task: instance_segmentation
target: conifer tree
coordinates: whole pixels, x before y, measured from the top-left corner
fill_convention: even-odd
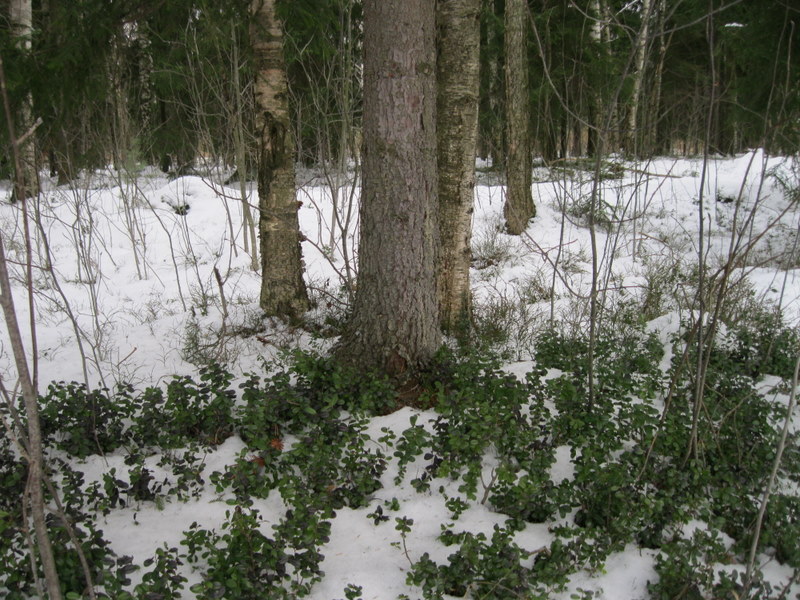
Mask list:
[[[506,198],[504,209],[507,231],[515,235],[521,234],[536,212],[531,190],[532,178],[532,161],[530,139],[530,108],[527,47],[528,9],[526,0],[507,0],[505,10],[505,59],[507,148],[506,159]]]
[[[416,371],[431,359],[440,343],[436,281],[436,253],[438,242],[435,100],[435,80],[436,72],[434,3],[427,0],[364,0],[364,118],[363,184],[360,217],[360,240],[358,279],[353,312],[338,352],[342,359],[365,369],[383,372],[402,384],[412,382]]]

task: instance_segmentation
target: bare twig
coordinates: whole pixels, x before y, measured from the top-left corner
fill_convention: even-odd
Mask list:
[[[753,539],[751,544],[744,583],[744,588],[741,598],[747,598],[754,572],[756,555],[766,509],[771,496],[787,441],[789,428],[791,423],[797,396],[798,380],[800,373],[800,355],[798,355],[796,362],[792,381],[790,394],[783,426],[771,472],[768,479],[754,527]]]
[[[61,591],[52,546],[47,530],[44,507],[44,496],[42,486],[43,462],[42,443],[37,398],[24,347],[14,305],[5,254],[4,243],[4,235],[0,231],[0,300],[6,323],[21,387],[28,421],[28,437],[30,441],[29,472],[29,494],[38,550],[45,577],[45,582],[50,600],[62,600]],[[20,159],[13,126],[13,118],[6,88],[2,59],[0,57],[0,86],[15,166],[19,167]],[[15,168],[15,182],[18,189],[25,189],[21,179],[21,169]]]

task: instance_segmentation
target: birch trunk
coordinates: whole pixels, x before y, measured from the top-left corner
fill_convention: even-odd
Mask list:
[[[628,150],[637,156],[639,152],[638,117],[642,84],[644,75],[646,60],[646,52],[649,35],[649,25],[652,9],[652,0],[642,0],[641,25],[640,30],[635,42],[635,63],[633,75],[631,104],[628,116],[628,129],[629,135]]]
[[[302,273],[301,238],[295,189],[294,148],[288,104],[288,87],[282,49],[283,31],[275,11],[275,0],[254,0],[251,6],[254,18],[251,32],[255,71],[256,126],[259,146],[258,161],[259,222],[262,272],[261,306],[268,316],[299,318],[308,308],[308,296]]]
[[[603,148],[600,131],[601,124],[607,121],[603,116],[603,104],[602,95],[599,89],[593,89],[591,95],[589,109],[589,127],[587,147],[587,154],[590,156],[596,156],[602,154]],[[592,5],[593,15],[594,19],[591,26],[589,36],[594,46],[605,55],[605,48],[603,40],[603,32],[605,25],[604,18],[604,14],[599,0],[593,0]]]
[[[439,0],[437,16],[439,37],[437,67],[437,130],[439,226],[441,246],[438,269],[438,293],[441,324],[446,331],[453,331],[469,325],[471,314],[470,270],[472,216],[474,204],[475,166],[478,121],[480,20],[480,0]]]
[[[20,145],[18,149],[21,172],[17,176],[22,183],[21,187],[14,190],[21,189],[25,197],[32,197],[37,195],[39,191],[39,182],[36,165],[36,152],[35,135],[30,135]],[[32,11],[31,0],[12,0],[9,9],[9,14],[12,33],[18,40],[18,44],[24,53],[29,53],[31,49],[32,21]],[[19,105],[16,112],[17,132],[20,137],[24,137],[29,131],[33,125],[32,106],[32,99],[29,93]],[[15,193],[12,198],[19,199]]]

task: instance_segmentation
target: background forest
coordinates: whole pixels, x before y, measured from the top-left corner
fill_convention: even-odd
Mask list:
[[[5,315],[0,351],[0,599],[311,599],[800,599],[800,430],[796,398],[800,365],[800,99],[796,0],[0,0],[0,302]]]
[[[764,145],[772,153],[792,152],[797,146],[798,89],[794,24],[797,8],[791,1],[681,2],[576,1],[528,2],[531,37],[527,43],[533,152],[546,161],[593,154],[593,129],[602,129],[607,139],[604,150],[634,156],[700,153],[708,125],[711,131],[710,151],[729,154]],[[5,20],[1,42],[11,103],[31,94],[34,115],[43,121],[36,134],[42,162],[65,183],[82,169],[139,160],[178,172],[203,163],[237,165],[241,154],[252,165],[253,110],[249,2],[204,0],[136,1],[79,0],[64,2],[34,1],[32,51],[21,57]],[[353,0],[279,2],[278,7],[285,26],[285,50],[298,159],[306,166],[319,166],[359,154],[362,28],[360,3]],[[481,3],[479,156],[501,168],[504,155],[503,0]],[[3,165],[8,178],[11,165],[7,154]]]

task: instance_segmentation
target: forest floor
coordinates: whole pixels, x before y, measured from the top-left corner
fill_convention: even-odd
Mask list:
[[[353,257],[358,216],[347,186],[340,189],[336,207],[320,173],[299,175],[300,218],[307,283],[315,303],[308,330],[262,319],[258,308],[260,274],[252,269],[238,184],[222,185],[223,172],[169,179],[147,167],[132,173],[96,172],[66,186],[48,186],[30,212],[40,223],[33,227],[33,276],[38,384],[42,393],[53,380],[111,389],[123,381],[137,389],[168,384],[175,375],[197,377],[198,367],[218,361],[233,374],[232,391],[252,373],[264,375],[285,369],[295,348],[325,353],[346,302],[344,244]],[[733,256],[730,294],[742,299],[724,318],[719,337],[754,305],[779,307],[786,327],[800,327],[800,165],[790,158],[767,157],[759,151],[735,157],[714,157],[708,160],[663,158],[635,163],[613,159],[603,160],[599,185],[591,164],[571,160],[535,170],[533,191],[538,213],[522,237],[503,233],[503,190],[486,167],[475,192],[472,281],[478,330],[508,372],[522,381],[535,369],[540,333],[555,324],[565,336],[586,333],[593,276],[602,302],[601,327],[615,329],[635,320],[662,344],[659,368],[666,379],[682,323],[694,315],[699,255],[713,274]],[[464,492],[464,479],[435,475],[427,486],[410,485],[425,473],[428,459],[418,454],[404,463],[397,444],[417,423],[432,437],[440,420],[436,410],[405,408],[387,415],[370,417],[358,426],[367,448],[387,458],[378,475],[380,485],[359,501],[338,507],[318,548],[325,577],[307,576],[309,599],[422,597],[431,580],[412,564],[447,563],[455,549],[442,543],[443,530],[472,533],[479,563],[505,560],[488,541],[503,531],[506,547],[521,553],[512,560],[531,570],[540,556],[553,554],[560,528],[572,526],[580,509],[556,510],[512,530],[488,497],[503,462],[491,448],[483,455],[475,493]],[[212,476],[260,453],[236,434],[199,450],[197,468],[204,484],[184,496],[135,497],[95,506],[96,526],[118,556],[129,555],[140,566],[160,548],[183,548],[194,523],[208,531],[228,531],[237,494]],[[628,600],[652,597],[648,587],[659,581],[659,545],[631,540],[604,553],[601,561],[581,560],[562,578],[537,589],[541,597]],[[14,298],[27,348],[32,349],[21,206],[8,203],[9,183],[0,188],[0,225],[14,273]],[[693,582],[686,598],[708,597],[721,572],[743,571],[746,559],[729,536],[692,511],[673,523],[675,539],[691,540],[697,531],[713,531],[729,560],[707,560],[709,587]],[[106,484],[108,472],[130,484],[130,447],[76,457],[55,446],[48,454],[66,460],[96,492]],[[267,536],[296,502],[277,489],[248,499],[259,529]],[[756,557],[765,581],[791,598],[800,591],[792,565],[766,547]],[[581,464],[575,443],[552,447],[548,484],[557,487],[575,478]],[[202,582],[209,563],[184,558],[176,571],[187,579],[181,597],[214,597],[215,591],[188,591]],[[16,380],[4,324],[0,344],[0,372],[5,382]],[[161,461],[168,450],[141,459],[157,481],[175,476]],[[502,579],[490,593],[480,587],[479,576],[471,589],[475,597],[526,597],[512,586],[504,593]],[[275,442],[285,454],[305,443],[303,434],[286,432]],[[651,398],[630,398],[664,411],[663,392]],[[547,364],[541,374],[542,386],[563,373]],[[776,390],[779,378],[767,373],[755,383]],[[596,198],[594,243],[589,228],[592,198]],[[796,410],[790,430],[795,450],[799,416]],[[784,407],[789,394],[776,392],[769,397]],[[129,574],[135,587],[148,569]],[[257,206],[255,190],[247,184],[248,202]],[[559,409],[546,398],[543,407],[554,415]],[[295,582],[305,577],[295,564]],[[241,598],[229,589],[222,598]],[[625,504],[624,493],[610,501]]]

